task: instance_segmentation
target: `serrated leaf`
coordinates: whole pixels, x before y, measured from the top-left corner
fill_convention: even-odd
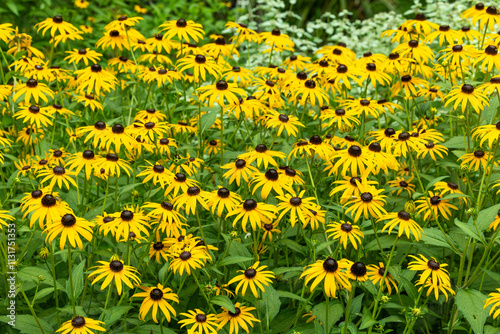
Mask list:
[[[223,295],[218,295],[220,296],[215,296],[210,299],[210,301],[211,303],[225,308],[229,311],[234,313],[235,312],[235,308],[233,304],[229,298],[227,296]]]
[[[459,289],[455,298],[455,303],[458,309],[464,316],[468,322],[475,334],[483,334],[484,325],[488,316],[488,311],[483,308],[483,304],[487,297],[480,292],[476,290],[470,289]]]

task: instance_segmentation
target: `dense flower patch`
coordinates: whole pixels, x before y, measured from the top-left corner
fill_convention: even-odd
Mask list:
[[[258,33],[242,23],[228,22],[223,35],[205,36],[203,24],[182,17],[163,22],[152,35],[140,33],[144,17],[121,15],[103,27],[96,44],[87,42],[88,26],[77,27],[60,14],[36,24],[37,36],[21,33],[9,23],[0,24],[2,127],[0,134],[1,191],[0,204],[2,294],[3,306],[17,299],[16,318],[2,317],[0,327],[24,333],[289,333],[424,333],[462,332],[495,333],[499,325],[500,303],[498,226],[500,222],[497,188],[500,184],[498,169],[500,78],[500,16],[498,8],[479,3],[460,14],[465,24],[459,28],[428,21],[422,12],[379,37],[394,47],[389,55],[368,52],[359,56],[343,43],[323,46],[313,54],[298,54],[293,40],[280,28]],[[40,51],[32,41],[49,35],[50,54]],[[259,66],[250,66],[252,59],[261,49],[267,61]],[[11,285],[18,297],[8,297]],[[15,284],[7,280],[15,272]]]

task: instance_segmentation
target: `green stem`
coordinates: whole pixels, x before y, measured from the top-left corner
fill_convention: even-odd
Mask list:
[[[35,320],[42,334],[46,334],[45,333],[41,324],[39,321],[37,316],[34,310],[33,306],[30,302],[25,293],[22,287],[21,286],[20,291],[24,298],[31,312],[31,313]]]
[[[74,294],[73,275],[72,264],[71,245],[68,244],[68,266],[69,272],[70,290],[70,295],[72,306],[73,312],[73,316],[76,316],[76,310]]]

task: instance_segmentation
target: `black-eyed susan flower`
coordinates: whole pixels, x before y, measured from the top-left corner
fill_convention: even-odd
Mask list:
[[[487,26],[491,32],[495,30],[495,25],[499,25],[500,27],[500,16],[499,12],[497,8],[493,6],[488,6],[485,11],[480,11],[480,13],[478,13],[477,17],[473,17],[473,24],[475,24],[474,19],[475,19],[480,22],[479,27],[480,30],[482,30]]]
[[[420,199],[416,201],[417,206],[416,209],[419,214],[424,213],[424,220],[434,218],[434,216],[439,217],[441,214],[445,219],[449,219],[451,215],[451,209],[458,210],[458,208],[448,202],[450,201],[442,199],[442,196],[429,190],[428,197]]]
[[[494,155],[490,152],[486,152],[482,150],[476,150],[471,153],[467,153],[457,159],[462,160],[460,166],[468,166],[469,170],[477,171],[481,166],[484,170],[490,162]],[[499,164],[493,160],[493,165],[496,166]]]
[[[332,184],[333,188],[329,194],[330,197],[334,196],[337,192],[342,192],[341,196],[340,203],[343,204],[352,198],[356,197],[360,195],[360,191],[359,184],[376,185],[378,182],[374,181],[367,180],[368,173],[365,174],[358,176],[353,176],[353,177],[345,175],[341,177],[345,180],[337,180]]]
[[[500,90],[500,76],[496,76],[492,78],[491,77],[490,81],[479,86],[478,89],[482,90],[487,96],[493,95],[496,89],[497,94],[499,94]]]
[[[270,111],[271,115],[266,122],[266,127],[271,128],[277,128],[277,136],[280,136],[283,130],[286,130],[287,135],[297,137],[298,127],[305,127],[299,120],[298,118],[292,115],[287,115],[283,113],[280,113],[276,111]]]
[[[223,312],[217,315],[219,323],[218,329],[223,328],[229,322],[229,334],[238,334],[240,328],[244,330],[249,334],[249,326],[253,327],[255,322],[261,322],[256,318],[255,318],[251,311],[255,310],[255,307],[242,306],[239,302],[234,305],[235,310],[233,313],[222,306]]]
[[[61,334],[91,334],[95,331],[105,332],[107,330],[101,325],[104,325],[104,322],[81,316],[78,315],[73,318],[63,323],[62,326],[55,332],[57,333],[61,332]]]
[[[422,290],[427,288],[426,297],[432,293],[437,302],[439,298],[439,293],[442,293],[445,297],[447,302],[449,295],[453,296],[455,293],[449,283],[438,280],[434,281],[432,277],[426,280],[420,279],[415,285],[422,285],[418,291]]]
[[[245,270],[237,270],[243,274],[236,276],[228,282],[228,285],[238,282],[235,292],[237,295],[241,288],[241,295],[244,295],[249,287],[256,299],[259,296],[258,291],[265,292],[265,286],[269,285],[275,277],[273,271],[265,270],[268,267],[264,265],[260,266],[260,262],[258,261],[251,266]]]
[[[79,92],[85,91],[88,95],[89,94],[93,93],[100,97],[101,92],[108,93],[113,89],[117,83],[116,77],[108,71],[104,69],[98,64],[94,64],[82,70],[75,71],[75,74],[78,75],[77,83]]]
[[[410,234],[414,236],[415,240],[418,242],[420,239],[423,232],[421,227],[413,220],[408,212],[404,211],[397,212],[392,212],[384,215],[379,218],[378,221],[388,221],[382,229],[383,233],[387,228],[390,235],[394,227],[398,226],[398,236],[402,236],[404,232],[408,238],[410,238]]]
[[[179,313],[184,317],[186,317],[186,319],[181,320],[177,323],[181,324],[181,328],[187,326],[191,325],[188,330],[189,333],[210,334],[216,334],[218,326],[218,317],[214,314],[206,314],[198,308],[194,310],[190,310],[186,313]]]
[[[446,98],[445,107],[452,103],[453,103],[453,109],[457,110],[458,107],[461,103],[461,110],[463,114],[468,106],[472,107],[479,115],[485,106],[489,105],[489,102],[483,91],[476,89],[471,84],[465,84],[460,87],[456,87],[447,94],[445,98]]]
[[[164,34],[167,39],[172,39],[175,35],[181,42],[185,41],[189,43],[191,39],[197,42],[201,39],[203,39],[203,36],[205,33],[202,25],[191,20],[185,20],[183,17],[177,20],[166,21],[157,28],[164,32]]]
[[[91,285],[93,285],[104,278],[105,279],[101,286],[100,290],[105,289],[110,283],[114,282],[117,289],[118,294],[121,295],[123,288],[123,283],[133,290],[134,285],[139,285],[141,281],[138,275],[138,271],[133,266],[125,265],[122,260],[116,259],[111,259],[111,261],[97,261],[99,265],[89,269],[94,269],[91,274],[94,278]]]
[[[162,284],[152,287],[138,286],[143,292],[135,293],[131,298],[137,297],[144,298],[139,310],[139,318],[144,321],[151,308],[153,320],[157,323],[159,322],[157,316],[158,311],[161,311],[169,323],[171,320],[172,316],[176,317],[176,311],[169,302],[174,302],[179,303],[179,298],[170,288],[166,287],[164,288]]]
[[[436,155],[443,159],[443,154],[446,155],[448,154],[448,150],[445,146],[437,144],[433,143],[435,142],[430,141],[422,146],[417,150],[417,158],[425,158],[428,154],[432,159],[432,160],[436,161]]]
[[[223,80],[218,80],[215,84],[211,85],[203,86],[197,89],[201,92],[200,96],[200,100],[208,102],[209,106],[214,106],[214,103],[216,103],[223,108],[229,104],[233,104],[238,102],[240,97],[246,97],[246,92],[233,83],[228,83]]]
[[[37,105],[40,99],[47,103],[49,102],[47,96],[53,99],[54,97],[54,93],[46,84],[38,82],[38,81],[30,77],[25,84],[18,84],[15,89],[16,92],[13,97],[13,101],[18,101],[22,95],[24,97],[23,101],[26,103],[30,103],[32,98]]]
[[[72,64],[73,63],[78,64],[82,61],[87,67],[89,63],[89,62],[96,63],[100,60],[100,57],[102,57],[102,54],[90,49],[91,48],[86,48],[84,49],[73,49],[73,51],[65,51],[67,52],[65,53],[70,54],[62,60],[69,62],[68,63],[68,64]]]
[[[435,191],[440,191],[441,196],[442,195],[449,194],[458,194],[465,195],[460,191],[459,187],[456,183],[450,182],[439,181],[434,184]],[[466,203],[470,202],[468,201],[470,200],[466,197],[459,197],[460,202],[464,201]]]
[[[174,198],[174,206],[177,210],[183,208],[187,215],[191,214],[189,213],[195,214],[197,206],[199,203],[205,210],[209,211],[210,209],[208,205],[207,206],[207,201],[209,194],[208,192],[202,190],[197,186],[192,186],[187,188],[187,190],[182,194]]]
[[[18,119],[22,119],[23,123],[27,123],[34,126],[39,127],[45,126],[52,125],[52,117],[53,119],[52,113],[48,112],[45,108],[41,108],[35,105],[28,106],[24,106],[19,108],[21,109],[14,114],[14,118]]]
[[[229,184],[231,184],[235,181],[238,186],[240,186],[242,178],[247,184],[249,181],[249,176],[254,173],[258,172],[258,169],[252,166],[244,159],[238,159],[231,163],[226,164],[220,168],[229,170],[225,173],[224,173],[223,177],[227,179],[229,178]]]
[[[103,106],[102,103],[100,103],[98,98],[93,95],[85,94],[87,95],[78,95],[73,98],[76,102],[84,104],[84,107],[90,107],[92,111],[95,111],[96,109],[101,110],[103,110]]]
[[[306,216],[311,215],[311,210],[317,210],[318,206],[313,201],[316,199],[313,197],[304,197],[305,191],[304,189],[297,195],[294,190],[290,188],[289,193],[279,196],[275,197],[280,201],[277,206],[278,211],[280,211],[280,215],[278,216],[277,221],[280,221],[286,214],[290,214],[290,222],[293,228],[297,221],[300,221],[303,225],[306,220]]]
[[[422,43],[415,40],[410,40],[409,42],[398,45],[392,52],[400,54],[401,56],[413,59],[420,64],[426,64],[432,59],[434,59],[434,55],[433,51],[429,47]]]
[[[382,151],[382,147],[379,142],[373,141],[368,146],[368,151],[366,152],[371,159],[374,167],[371,173],[376,175],[382,170],[387,174],[389,173],[389,169],[394,170],[398,169],[398,162],[396,158],[392,154]]]
[[[76,153],[70,157],[67,161],[67,168],[74,171],[75,175],[78,175],[83,168],[84,170],[86,179],[90,179],[92,172],[100,163],[101,157],[97,155],[96,156],[92,150],[84,150],[86,151]]]
[[[443,267],[449,266],[444,263],[440,263],[434,258],[428,259],[424,256],[418,253],[418,256],[408,255],[415,260],[408,264],[408,269],[415,271],[422,271],[419,277],[420,285],[427,281],[429,277],[434,283],[439,281],[443,284],[450,285],[450,280],[448,271]]]
[[[220,71],[219,67],[212,57],[201,54],[195,55],[189,55],[183,58],[178,61],[177,66],[180,72],[184,72],[188,70],[192,71],[194,78],[196,82],[205,81],[208,74],[216,78],[220,76]]]
[[[210,195],[207,196],[207,204],[211,209],[212,213],[216,213],[215,212],[217,208],[217,214],[220,218],[225,208],[227,212],[233,211],[242,201],[241,197],[237,193],[229,191],[226,187],[221,187],[217,190],[212,191]]]
[[[205,265],[205,261],[210,258],[206,251],[206,247],[197,247],[189,246],[179,250],[175,249],[173,252],[172,249],[170,254],[173,258],[168,269],[182,276],[185,271],[189,276],[195,270],[201,268]]]
[[[379,283],[380,284],[384,283],[382,287],[382,292],[386,287],[390,296],[392,292],[392,286],[398,293],[398,285],[395,281],[390,273],[385,271],[387,270],[382,262],[379,262],[379,265],[371,265],[367,266],[367,270],[368,278],[375,284]]]
[[[165,196],[171,196],[175,197],[181,190],[184,194],[188,189],[190,187],[198,186],[199,183],[197,181],[187,178],[185,174],[179,172],[168,176],[168,185],[165,191]]]
[[[242,154],[238,156],[238,159],[246,160],[248,164],[253,163],[251,162],[256,161],[258,168],[262,165],[267,169],[269,164],[278,167],[278,164],[274,158],[275,157],[283,159],[287,156],[283,153],[278,151],[273,151],[269,150],[265,144],[258,144],[254,150],[247,153]]]
[[[348,172],[352,175],[362,174],[369,173],[372,167],[371,160],[366,152],[366,148],[361,147],[357,145],[353,145],[348,148],[344,150],[337,151],[334,157],[336,159],[338,159],[333,166],[332,170],[338,171],[342,165],[341,174],[344,177]]]
[[[120,175],[122,170],[126,172],[126,174],[130,176],[132,169],[128,163],[124,159],[120,159],[118,155],[114,153],[108,153],[107,155],[98,161],[100,162],[96,165],[95,169],[103,169],[106,174],[112,176],[116,175],[118,178]]]
[[[396,193],[396,196],[398,196],[403,192],[407,192],[409,197],[415,192],[415,185],[410,182],[413,180],[413,176],[408,179],[407,179],[400,177],[396,177],[396,179],[388,182],[389,186],[396,188],[396,189],[392,191],[392,193]]]
[[[323,120],[328,120],[327,126],[329,127],[334,125],[338,128],[345,126],[352,129],[355,125],[359,125],[361,123],[357,117],[357,113],[351,109],[347,110],[345,109],[339,108],[335,110],[330,110],[319,117]]]
[[[114,231],[117,242],[124,241],[129,241],[131,231],[135,236],[140,238],[143,234],[149,237],[150,233],[149,231],[150,229],[149,218],[145,214],[138,206],[126,205],[123,211],[109,215],[115,219],[109,223],[110,228],[114,229]]]
[[[333,240],[338,240],[342,245],[344,249],[347,249],[347,242],[350,241],[354,249],[358,249],[358,244],[361,244],[364,235],[358,226],[342,220],[338,222],[334,222],[327,225],[328,229],[324,231],[330,235],[327,236]]]
[[[249,222],[253,230],[255,231],[261,228],[262,223],[270,223],[276,216],[273,212],[277,211],[274,205],[266,204],[261,202],[257,203],[254,199],[246,199],[234,210],[228,213],[226,217],[230,217],[236,215],[233,221],[233,227],[235,227],[239,221],[241,225],[244,232],[247,233],[246,227],[248,222]]]
[[[436,24],[429,21],[427,21],[425,14],[421,13],[417,13],[414,19],[407,20],[407,21],[403,23],[402,27],[414,27],[416,31],[425,35],[429,35],[433,30],[437,30],[440,26]]]
[[[75,176],[75,172],[67,171],[63,166],[56,166],[51,169],[40,170],[36,176],[45,177],[40,181],[42,184],[50,180],[49,185],[51,189],[57,184],[58,189],[62,189],[63,184],[68,190],[71,188],[70,184],[78,188],[78,186],[73,176]]]
[[[60,249],[63,250],[68,240],[72,247],[78,247],[79,249],[83,249],[83,244],[81,238],[82,237],[88,241],[92,241],[92,230],[93,224],[82,218],[75,216],[72,212],[62,215],[60,219],[54,221],[50,224],[48,224],[45,230],[47,234],[46,239],[50,244],[58,236],[60,236]]]
[[[355,222],[357,222],[362,213],[365,219],[373,218],[377,218],[386,213],[386,211],[383,206],[385,205],[385,195],[380,195],[385,189],[378,189],[373,186],[366,184],[359,184],[360,195],[354,198],[350,198],[344,206],[348,206],[350,207],[346,210],[346,214],[351,213]]]
[[[304,268],[304,271],[299,278],[305,277],[305,283],[306,287],[310,281],[314,279],[313,283],[311,285],[311,291],[312,293],[318,284],[324,281],[324,288],[325,294],[329,297],[337,298],[337,290],[344,289],[351,290],[351,284],[345,271],[349,268],[349,261],[342,259],[338,261],[330,257],[325,260],[317,260],[315,263]]]
[[[105,31],[104,36],[96,42],[96,47],[104,50],[108,48],[114,49],[116,48],[122,51],[124,48],[128,50],[130,49],[130,44],[146,38],[136,30],[130,28],[126,30],[119,28],[114,29]]]
[[[53,38],[58,31],[62,35],[75,33],[79,31],[75,26],[68,22],[63,20],[63,18],[61,15],[57,15],[52,18],[48,18],[41,22],[35,24],[35,27],[38,28],[37,31],[38,33],[41,29],[43,36],[50,28],[50,33]]]
[[[275,28],[270,32],[263,32],[259,35],[261,42],[262,42],[272,48],[265,51],[270,52],[273,48],[280,52],[285,50],[289,51],[293,51],[295,46],[294,42],[290,39],[288,35],[281,33],[280,29]]]
[[[329,71],[327,79],[328,81],[332,80],[334,84],[342,83],[347,89],[351,90],[351,85],[350,80],[354,81],[360,86],[362,85],[362,81],[360,79],[363,73],[353,65],[347,65],[341,63],[331,71]]]
[[[290,184],[286,183],[286,178],[275,169],[270,169],[263,173],[256,173],[253,177],[250,184],[253,188],[251,193],[254,194],[258,188],[262,187],[261,190],[261,197],[266,200],[272,190],[279,195],[284,196],[284,189],[290,192],[293,191]]]
[[[280,222],[276,221],[272,223],[263,223],[262,227],[263,233],[262,241],[264,242],[267,238],[271,243],[273,240],[273,233],[280,234],[281,234],[281,231],[277,229],[279,223]]]

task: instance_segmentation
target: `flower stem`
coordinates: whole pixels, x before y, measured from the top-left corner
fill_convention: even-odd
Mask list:
[[[45,334],[45,332],[40,322],[37,317],[32,304],[31,304],[24,291],[21,285],[20,291],[24,298],[37,324],[42,334]]]
[[[71,246],[72,245],[68,244],[68,268],[69,272],[70,290],[70,295],[72,306],[73,312],[73,316],[76,316],[76,310],[74,294],[73,275],[72,265],[72,261]]]

